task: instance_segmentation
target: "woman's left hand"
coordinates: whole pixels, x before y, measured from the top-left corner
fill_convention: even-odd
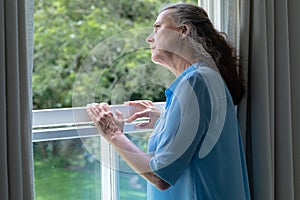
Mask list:
[[[130,101],[126,103],[128,106],[132,106],[135,107],[136,111],[135,113],[128,118],[126,122],[129,123],[130,123],[135,120],[144,117],[150,117],[149,122],[136,124],[136,126],[140,127],[141,128],[153,128],[156,122],[160,116],[161,115],[161,111],[153,105],[152,101],[146,100],[139,100],[135,101]]]
[[[86,109],[89,116],[96,126],[98,130],[103,136],[109,140],[112,140],[116,135],[120,135],[123,134],[124,121],[122,113],[118,111],[116,111],[116,119],[114,116],[107,103],[102,103],[98,104],[94,103],[96,104],[91,104],[87,105]]]

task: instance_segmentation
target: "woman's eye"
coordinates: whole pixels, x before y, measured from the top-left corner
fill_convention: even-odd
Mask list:
[[[155,25],[155,29],[156,28],[160,27],[160,25]]]
[[[161,25],[159,25],[155,25],[154,27],[155,33],[160,26]]]

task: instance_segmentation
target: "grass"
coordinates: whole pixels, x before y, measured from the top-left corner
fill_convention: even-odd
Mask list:
[[[89,159],[90,152],[85,149],[82,141],[78,139],[68,140],[52,142],[43,142],[34,144],[34,159],[35,181],[35,186],[36,200],[101,200],[101,192],[107,192],[105,191],[101,191],[101,164],[99,160],[95,159]],[[119,175],[119,192],[120,200],[146,200],[146,181],[141,178],[137,174],[130,172],[131,173],[120,172]],[[130,167],[120,158],[120,164],[126,169]],[[145,148],[145,143],[141,140],[137,140],[137,144]],[[96,139],[92,137],[93,144],[88,143],[91,147],[94,143],[98,144],[100,142]],[[97,144],[95,148],[98,148]]]
[[[101,184],[99,170],[100,165],[99,163],[88,170],[84,168],[80,169],[75,169],[63,168],[57,167],[48,161],[35,161],[35,184],[36,200],[101,200]],[[135,174],[120,173],[119,181],[120,189],[120,200],[142,200],[146,199],[146,182],[140,178]]]
[[[100,199],[101,189],[100,180],[97,179],[94,172],[85,170],[73,170],[62,168],[57,168],[53,166],[47,164],[47,162],[43,163],[39,163],[35,162],[35,184],[36,200],[62,200],[60,199],[69,200],[80,200],[84,199],[91,200],[96,200]]]

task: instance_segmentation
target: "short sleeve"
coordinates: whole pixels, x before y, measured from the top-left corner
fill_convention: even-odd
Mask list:
[[[197,156],[200,142],[208,127],[210,116],[210,103],[209,96],[207,92],[207,88],[203,80],[200,75],[195,75],[182,79],[173,92],[173,98],[168,109],[162,118],[163,122],[163,126],[159,133],[155,133],[160,135],[156,150],[150,162],[150,167],[157,175],[170,184],[174,185],[180,176],[190,163],[194,156]]]

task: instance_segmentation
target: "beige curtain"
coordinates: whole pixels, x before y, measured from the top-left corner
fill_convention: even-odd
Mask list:
[[[33,168],[31,132],[31,112],[32,108],[31,103],[31,85],[32,57],[33,51],[32,47],[33,41],[33,0],[0,0],[0,117],[1,115],[0,124],[0,200],[30,200],[34,199],[33,180]]]
[[[240,114],[243,125],[247,135],[247,151],[248,165],[251,183],[252,195],[253,199],[258,200],[271,200],[275,199],[284,200],[300,200],[300,194],[300,110],[300,64],[300,42],[299,38],[300,34],[300,24],[299,20],[300,0],[240,0],[241,21],[240,26],[241,33],[240,38],[240,54],[242,61],[247,70],[248,86],[248,95],[242,103],[240,107]]]

